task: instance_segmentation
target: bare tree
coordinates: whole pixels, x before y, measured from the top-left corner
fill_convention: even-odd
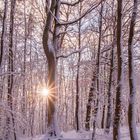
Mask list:
[[[101,4],[101,8],[99,14],[99,33],[98,48],[97,56],[96,61],[96,67],[94,71],[93,70],[93,74],[90,90],[88,100],[87,106],[86,117],[86,122],[85,126],[86,130],[89,130],[90,128],[90,124],[91,112],[93,100],[94,100],[94,113],[93,128],[93,137],[95,136],[96,122],[98,110],[99,104],[99,78],[100,62],[100,56],[101,46],[102,30],[102,18],[103,14],[102,16],[103,12],[103,1]],[[95,88],[96,82],[97,81],[97,98],[96,102],[95,99],[92,98],[96,97],[96,95],[94,95],[96,91]]]
[[[60,6],[61,4],[70,5],[67,3],[62,3],[64,2],[53,0],[55,1],[46,1],[46,13],[47,15],[46,22],[43,34],[43,46],[45,54],[47,58],[48,64],[48,88],[53,89],[52,91],[51,89],[52,99],[50,100],[48,100],[49,107],[48,114],[48,124],[49,128],[51,125],[51,135],[56,135],[56,128],[53,127],[56,125],[54,121],[55,119],[54,115],[55,113],[55,99],[56,93],[55,89],[56,87],[55,83],[56,65],[56,54],[59,47],[58,35],[59,35],[60,26],[64,26],[73,24],[77,22],[83,18],[83,17],[89,13],[98,6],[101,2],[98,2],[100,3],[94,5],[94,4],[83,14],[78,18],[72,21],[64,22],[60,22],[59,20]],[[77,5],[80,1],[77,3],[76,3]]]
[[[57,135],[55,123],[55,107],[56,89],[55,77],[56,73],[56,54],[57,44],[58,46],[57,38],[58,30],[56,22],[57,22],[54,18],[53,15],[55,12],[55,16],[58,17],[60,2],[61,1],[58,1],[54,0],[50,3],[46,1],[46,13],[47,15],[46,22],[43,34],[43,46],[45,54],[47,58],[48,66],[48,81],[47,85],[51,92],[50,91],[51,96],[50,94],[51,99],[48,99],[48,126],[50,130],[49,131],[51,132],[49,132],[51,136],[55,136]],[[54,22],[54,19],[55,21],[55,26],[53,32],[52,30]],[[53,37],[52,39],[51,30],[53,33]],[[51,41],[52,40],[54,41]]]
[[[114,42],[111,50],[110,64],[110,68],[109,81],[108,85],[107,98],[108,99],[107,112],[106,123],[105,130],[108,134],[109,132],[109,131],[111,124],[111,117],[112,115],[111,108],[112,110],[111,105],[112,107],[111,102],[112,96],[111,91],[112,79],[113,75],[112,77],[113,71],[113,64],[114,56],[114,52],[113,47],[114,49]]]
[[[128,43],[128,60],[129,76],[129,87],[130,95],[129,100],[128,117],[129,128],[131,140],[138,140],[138,137],[136,131],[136,124],[135,115],[136,117],[135,110],[135,101],[136,91],[134,75],[134,56],[133,51],[134,47],[133,45],[134,31],[135,23],[137,14],[138,2],[137,0],[134,0],[134,2],[132,14],[130,26],[129,36]]]
[[[118,3],[117,6],[117,70],[118,68],[117,76],[118,74],[117,81],[116,97],[115,110],[114,118],[113,131],[113,140],[117,140],[120,139],[120,135],[119,131],[120,127],[121,111],[121,97],[122,81],[122,73],[123,75],[122,66],[122,5],[123,1],[122,0],[118,0],[117,3]]]
[[[77,132],[79,129],[79,115],[78,117],[79,111],[79,101],[80,103],[79,98],[79,78],[80,74],[79,76],[80,72],[79,74],[80,70],[80,65],[79,65],[81,58],[81,53],[79,50],[78,57],[78,63],[77,68],[76,83],[76,104],[75,113],[76,127]],[[81,46],[81,20],[79,20],[78,27],[78,47],[80,50]],[[81,16],[82,5],[80,2],[79,7],[79,15]]]
[[[8,86],[7,84],[8,88],[7,99],[8,105],[10,109],[11,113],[10,114],[11,116],[8,115],[7,118],[6,122],[7,124],[8,129],[5,137],[6,140],[10,138],[9,133],[10,135],[10,124],[14,127],[12,128],[13,130],[14,140],[18,139],[16,137],[15,122],[13,111],[13,99],[12,95],[13,96],[12,92],[13,86],[13,80],[14,74],[13,76],[14,71],[13,64],[13,43],[14,27],[14,20],[15,8],[16,2],[15,0],[11,0],[11,4],[10,19],[10,25],[9,29],[10,27],[9,42],[9,48],[8,52],[9,50],[8,63],[8,73],[9,71],[8,80]]]

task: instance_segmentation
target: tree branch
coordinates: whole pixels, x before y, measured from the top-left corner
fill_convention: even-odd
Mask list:
[[[73,3],[62,1],[61,0],[61,4],[69,6],[74,6],[83,1],[85,0],[79,0]]]
[[[83,47],[83,48],[76,50],[66,55],[63,55],[63,54],[56,57],[56,59],[62,58],[66,58],[76,53],[78,53],[84,50],[86,47]]]
[[[62,26],[67,25],[73,24],[80,20],[89,13],[100,5],[102,1],[103,1],[105,0],[101,0],[98,4],[94,4],[84,13],[78,18],[74,20],[66,22],[61,22],[63,23],[59,22],[58,21],[58,25]]]

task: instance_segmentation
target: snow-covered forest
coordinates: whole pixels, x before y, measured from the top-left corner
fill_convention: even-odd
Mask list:
[[[0,140],[140,140],[140,61],[140,0],[0,0]]]

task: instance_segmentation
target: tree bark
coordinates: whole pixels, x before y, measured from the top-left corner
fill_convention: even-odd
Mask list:
[[[106,107],[106,84],[105,86],[106,82],[106,74],[107,68],[105,63],[103,67],[103,71],[104,79],[105,79],[104,82],[103,91],[104,93],[104,97],[103,110],[101,123],[101,128],[104,129],[105,125],[105,121]]]
[[[25,78],[26,70],[26,56],[27,42],[27,27],[26,12],[26,1],[24,0],[24,23],[25,27],[24,32],[24,50],[23,54],[24,52],[23,65],[23,104],[22,109],[23,117],[26,118],[26,94],[25,87],[26,89],[25,83],[26,85],[25,80],[26,76]],[[25,134],[25,127],[23,130],[23,134]]]
[[[100,88],[99,90],[100,85],[99,87],[100,74],[99,76],[100,70],[100,56],[101,46],[102,32],[102,24],[103,10],[103,3],[102,1],[101,6],[99,18],[99,36],[98,47],[97,58],[96,67],[96,71],[97,85],[97,99],[94,106],[94,114],[93,127],[92,140],[94,139],[96,131],[96,128],[97,116],[99,108],[99,92]]]
[[[4,12],[3,16],[2,29],[1,41],[0,54],[0,66],[1,68],[3,54],[4,42],[5,33],[6,29],[6,22],[7,8],[8,0],[5,0],[4,5]]]
[[[11,4],[10,19],[10,26],[9,41],[9,49],[8,64],[8,73],[9,71],[8,80],[8,92],[7,99],[8,105],[10,109],[11,113],[10,112],[11,116],[12,117],[8,116],[7,115],[7,120],[6,120],[8,128],[8,131],[5,138],[7,140],[12,138],[9,137],[12,137],[8,134],[10,134],[10,124],[12,124],[13,130],[14,140],[18,139],[16,137],[15,125],[15,121],[13,111],[13,100],[12,96],[13,80],[13,71],[14,73],[13,64],[13,43],[14,27],[14,18],[15,10],[16,0],[11,0]]]
[[[136,90],[134,78],[135,78],[134,75],[134,63],[133,48],[133,44],[134,32],[135,24],[137,13],[137,9],[138,1],[136,0],[134,0],[134,3],[133,8],[131,21],[130,26],[129,36],[128,43],[128,60],[129,76],[129,93],[130,91],[129,101],[128,116],[128,120],[129,126],[130,136],[131,140],[138,140],[138,138],[136,130],[136,123],[135,114],[136,116],[135,111],[135,102]]]
[[[121,111],[121,94],[122,82],[121,84],[122,80],[122,72],[123,74],[122,69],[122,41],[121,43],[122,39],[122,0],[118,0],[117,15],[117,65],[118,71],[117,76],[118,74],[117,81],[116,97],[115,112],[114,117],[113,132],[113,140],[119,140],[120,138],[119,128],[120,126],[120,121],[121,117],[120,119]]]
[[[79,52],[78,55],[77,72],[76,79],[76,104],[75,113],[76,127],[77,132],[79,129],[79,114],[78,116],[79,112],[79,79],[80,65],[79,65],[81,58],[81,52]],[[81,47],[81,20],[79,20],[78,31],[78,45],[79,49],[78,47],[79,50]],[[80,7],[79,10],[79,15],[81,15],[81,7],[82,9],[81,5],[82,6],[80,2],[79,7]]]
[[[100,67],[99,69],[100,57],[101,42],[102,30],[102,17],[103,7],[103,3],[101,3],[100,15],[99,26],[99,36],[98,47],[97,58],[95,71],[93,71],[93,75],[90,89],[89,94],[87,106],[86,116],[85,127],[87,131],[90,130],[90,123],[91,113],[92,105],[91,105],[94,99],[92,99],[96,96],[94,96],[95,92],[94,94],[96,88],[95,87],[96,79],[97,81],[97,92],[99,91],[99,71]],[[94,113],[93,130],[94,129],[93,131],[95,131],[96,120],[98,109],[98,103],[99,105],[98,97],[99,93],[97,93],[97,101],[96,102],[94,106],[95,107],[94,110],[95,110]],[[93,135],[96,133],[94,132],[93,132],[94,134]]]
[[[111,50],[110,66],[110,68],[109,80],[108,89],[108,93],[107,94],[108,98],[107,96],[108,101],[107,110],[107,116],[106,121],[105,132],[108,133],[109,133],[109,131],[111,123],[111,119],[112,113],[111,108],[112,110],[111,103],[111,98],[112,100],[111,91],[112,78],[113,70],[113,62],[114,54],[113,53],[114,43]]]
[[[56,51],[55,51],[57,43],[56,39],[57,39],[55,35],[56,35],[57,31],[56,26],[54,32],[54,37],[52,42],[52,40],[50,32],[52,30],[54,21],[54,16],[53,18],[52,13],[56,12],[55,11],[56,5],[56,0],[51,1],[50,10],[47,5],[46,8],[46,13],[47,15],[46,22],[43,34],[43,46],[45,54],[47,58],[48,66],[48,78],[47,87],[49,90],[50,91],[49,96],[50,98],[47,99],[48,105],[47,104],[48,110],[48,129],[50,136],[56,136],[57,134],[55,118],[55,109],[56,91],[56,85],[55,81],[56,69]],[[46,5],[50,4],[46,2]]]

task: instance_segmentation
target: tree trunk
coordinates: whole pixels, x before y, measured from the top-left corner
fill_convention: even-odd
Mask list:
[[[106,122],[105,131],[107,133],[109,133],[109,131],[111,123],[112,110],[110,109],[112,109],[111,104],[111,98],[112,100],[111,91],[112,78],[113,70],[113,60],[114,56],[113,51],[114,46],[112,46],[111,53],[110,64],[110,68],[109,81],[108,90],[107,97],[108,95],[107,99],[108,99],[107,114]]]
[[[26,1],[24,0],[24,23],[25,27],[24,32],[24,51],[23,66],[23,98],[22,96],[23,100],[23,104],[22,109],[23,116],[26,120],[26,96],[25,87],[26,89],[25,84],[25,80],[26,76],[25,78],[26,70],[26,55],[27,41],[27,28],[26,13]],[[25,127],[23,130],[23,134],[25,134]]]
[[[95,81],[96,77],[95,72],[94,70],[92,80],[89,93],[87,106],[86,115],[85,128],[88,132],[90,129],[90,120],[91,116],[92,102],[95,100],[92,98],[96,97],[94,96],[95,88]]]
[[[10,112],[11,116],[11,117],[7,115],[7,119],[6,121],[8,128],[8,133],[7,131],[5,139],[7,140],[12,138],[11,137],[9,134],[10,134],[10,124],[12,124],[13,130],[14,140],[16,140],[15,122],[14,118],[13,109],[13,100],[12,96],[13,80],[13,71],[14,73],[13,64],[13,43],[14,27],[14,18],[15,8],[16,2],[15,0],[11,0],[11,4],[10,19],[10,26],[9,41],[9,49],[8,64],[8,73],[9,71],[8,78],[8,92],[7,99],[8,105],[10,109],[11,113]]]
[[[106,106],[104,101],[103,109],[103,113],[102,114],[104,115],[102,115],[101,128],[104,129],[104,125],[105,117],[105,110]]]
[[[103,3],[102,1],[101,6],[99,18],[99,36],[98,47],[97,58],[96,67],[96,71],[97,85],[97,98],[96,102],[94,106],[94,114],[93,127],[92,140],[94,139],[96,131],[96,127],[97,117],[99,106],[99,89],[100,91],[99,87],[99,83],[100,75],[99,77],[100,69],[100,54],[101,46],[102,32],[102,24],[103,10]]]
[[[107,68],[105,63],[103,67],[104,83],[103,82],[104,86],[103,87],[104,97],[103,110],[101,124],[101,128],[104,129],[105,125],[105,118],[106,114],[105,116],[106,112],[106,74]]]
[[[97,59],[95,71],[93,71],[93,75],[90,89],[88,99],[87,108],[86,115],[85,128],[87,131],[90,130],[90,124],[91,112],[93,99],[95,96],[94,97],[95,91],[95,84],[97,79],[97,92],[98,92],[99,88],[99,71],[100,67],[99,69],[100,53],[101,44],[102,24],[102,18],[103,6],[103,2],[101,5],[100,15],[99,28],[99,37],[98,48]],[[96,120],[98,109],[98,95],[99,93],[97,93],[97,100],[95,106],[94,111],[95,109],[94,114],[93,129],[94,129],[93,131],[95,131]],[[92,132],[94,133],[96,132]]]
[[[134,30],[135,24],[137,12],[137,8],[138,2],[137,0],[134,0],[134,3],[132,15],[130,26],[129,36],[128,43],[128,60],[129,76],[129,85],[130,95],[129,100],[128,117],[129,128],[131,140],[138,140],[138,137],[136,131],[136,125],[135,114],[136,116],[135,111],[135,100],[136,92],[134,78],[134,68],[133,51],[133,46]]]
[[[79,78],[80,66],[81,52],[79,52],[78,55],[77,71],[76,80],[76,106],[75,113],[76,127],[77,132],[79,129],[79,114],[78,116],[79,112]],[[78,46],[80,50],[81,46],[81,20],[79,20],[79,24],[78,27],[79,25],[78,30]],[[79,14],[81,17],[81,2],[79,6],[80,7]]]
[[[118,71],[117,76],[118,74],[117,81],[116,97],[115,112],[114,117],[113,132],[113,140],[119,140],[120,138],[119,130],[120,124],[121,107],[121,90],[122,82],[121,84],[122,80],[122,47],[121,49],[122,45],[122,41],[121,43],[122,39],[122,0],[118,0],[117,15],[117,65]]]
[[[1,66],[3,54],[4,42],[5,33],[6,27],[6,22],[7,8],[8,0],[5,0],[4,7],[4,12],[2,26],[2,30],[1,41],[0,54],[0,68]]]
[[[50,136],[56,136],[57,134],[56,125],[55,118],[56,120],[55,113],[55,109],[56,91],[56,85],[55,81],[56,69],[56,55],[57,43],[57,38],[56,34],[58,33],[58,29],[55,23],[55,26],[53,40],[52,42],[52,40],[50,32],[52,30],[54,21],[54,17],[52,16],[52,12],[53,13],[57,14],[57,11],[55,11],[58,3],[56,3],[56,0],[54,0],[51,2],[50,9],[48,9],[48,7],[49,3],[46,3],[46,11],[47,17],[45,26],[43,34],[43,46],[45,54],[47,58],[48,66],[48,77],[47,88],[49,89],[50,93],[49,97],[47,101],[48,103],[47,108],[48,106],[48,129]]]

